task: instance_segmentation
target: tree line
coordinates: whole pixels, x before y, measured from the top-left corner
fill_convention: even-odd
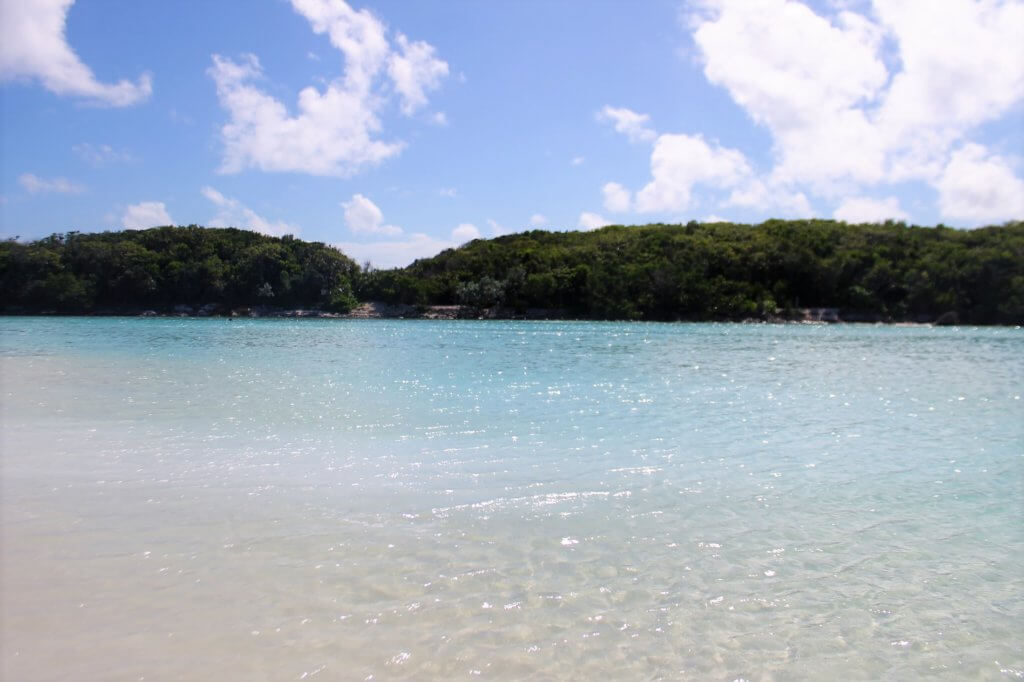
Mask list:
[[[556,308],[586,319],[721,320],[768,317],[796,308],[839,307],[847,319],[925,320],[952,313],[962,322],[1009,324],[1024,323],[1024,222],[971,230],[909,226],[899,223],[853,225],[829,220],[770,220],[757,225],[691,222],[685,225],[610,226],[591,232],[532,231],[472,242],[401,269],[362,273],[358,292],[361,298],[416,304],[461,304],[485,307],[500,305],[522,311],[531,308]]]
[[[588,319],[719,320],[772,317],[800,307],[840,308],[845,319],[926,320],[950,313],[966,324],[1024,324],[1024,221],[972,230],[908,226],[898,223],[854,225],[828,220],[770,220],[757,225],[691,222],[684,225],[609,226],[592,232],[531,231],[489,239],[480,239],[401,268],[385,270],[362,267],[330,245],[230,228],[164,227],[138,231],[57,234],[32,242],[0,242],[0,288],[5,312],[91,313],[180,304],[324,309],[345,312],[362,299],[416,305],[460,305],[524,313],[533,309]]]
[[[193,225],[185,227],[162,227],[137,231],[56,234],[27,244],[11,240],[0,243],[0,287],[6,312],[33,312],[88,313],[144,307],[161,308],[177,305],[200,305],[212,303],[228,307],[252,306],[309,307],[346,311],[355,304],[351,285],[360,270],[356,263],[336,249],[320,243],[302,241],[291,236],[273,237],[235,228],[204,228]]]

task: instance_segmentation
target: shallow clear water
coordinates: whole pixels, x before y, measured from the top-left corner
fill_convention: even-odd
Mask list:
[[[1016,679],[1024,677],[1024,331],[1017,329],[706,325],[534,322],[0,318],[2,441],[0,677],[13,680],[320,679],[669,679]]]

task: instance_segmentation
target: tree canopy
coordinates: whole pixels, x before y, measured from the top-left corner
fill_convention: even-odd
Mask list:
[[[0,285],[6,310],[82,313],[129,307],[162,307],[183,304],[199,305],[211,303],[230,306],[320,307],[347,311],[355,302],[350,291],[359,266],[335,248],[286,236],[278,238],[233,228],[162,227],[138,231],[57,234],[26,244],[10,241],[0,243]]]
[[[834,307],[845,311],[847,318],[908,320],[932,319],[952,311],[963,323],[1024,323],[1024,222],[971,230],[906,226],[900,223],[854,225],[828,220],[768,221],[758,225],[691,222],[685,225],[610,226],[591,232],[532,231],[472,242],[401,269],[364,273],[356,287],[359,298],[416,304],[506,305],[515,309],[559,308],[581,317],[600,319],[696,320],[737,319],[770,315],[781,310],[804,307]]]
[[[907,226],[901,223],[854,225],[828,220],[769,221],[756,225],[691,222],[685,225],[610,226],[591,232],[532,231],[472,242],[402,268],[386,270],[363,269],[337,249],[324,244],[230,228],[164,227],[138,231],[57,234],[31,243],[0,242],[0,288],[5,312],[115,313],[130,308],[207,304],[348,310],[359,300],[420,305],[465,305],[483,309],[498,306],[519,312],[540,308],[591,319],[708,320],[770,317],[792,308],[839,308],[847,319],[927,320],[952,312],[962,323],[1024,324],[1024,222],[971,230]]]

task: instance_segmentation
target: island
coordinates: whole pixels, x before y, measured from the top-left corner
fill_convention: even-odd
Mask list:
[[[401,268],[376,270],[370,263],[359,264],[334,247],[289,236],[273,237],[242,229],[189,226],[89,233],[71,231],[30,242],[0,241],[0,310],[3,314],[501,318],[684,321],[800,321],[897,322],[1024,325],[1024,221],[969,230],[905,225],[901,222],[856,225],[832,220],[769,220],[754,226],[724,222],[605,227],[594,231],[531,231],[473,241]]]

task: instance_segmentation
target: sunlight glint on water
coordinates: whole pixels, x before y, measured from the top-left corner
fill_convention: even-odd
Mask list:
[[[448,679],[452,678],[619,679],[1016,679],[1024,676],[1020,642],[1024,627],[1024,331],[1013,329],[395,321],[268,321],[3,318],[0,322],[3,445],[1,654],[3,679]]]

